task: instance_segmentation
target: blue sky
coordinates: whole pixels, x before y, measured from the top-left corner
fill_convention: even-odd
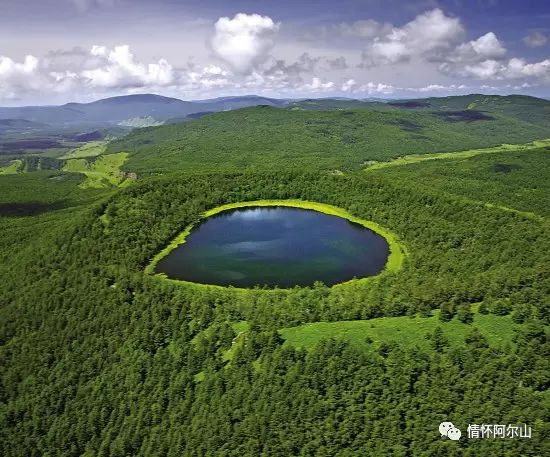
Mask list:
[[[112,95],[151,92],[188,99],[252,93],[277,97],[323,97],[330,96],[398,98],[451,95],[476,92],[504,94],[521,93],[550,98],[550,2],[541,0],[506,1],[502,0],[342,0],[336,1],[154,0],[3,0],[0,6],[0,105],[63,103],[69,101],[86,101]]]

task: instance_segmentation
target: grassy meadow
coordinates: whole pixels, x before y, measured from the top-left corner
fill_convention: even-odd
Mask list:
[[[450,347],[460,347],[464,345],[465,339],[475,328],[485,337],[491,347],[503,349],[512,345],[516,331],[521,329],[521,325],[514,323],[510,316],[499,316],[474,313],[473,323],[467,324],[461,322],[455,318],[448,322],[440,322],[438,309],[429,317],[422,317],[418,316],[388,317],[355,321],[321,322],[306,324],[302,326],[282,329],[280,333],[287,345],[310,350],[323,340],[334,339],[347,342],[362,350],[375,350],[382,343],[390,344],[398,342],[404,346],[410,348],[417,346],[423,350],[433,351],[429,337],[437,327],[441,328],[444,336],[449,340]]]

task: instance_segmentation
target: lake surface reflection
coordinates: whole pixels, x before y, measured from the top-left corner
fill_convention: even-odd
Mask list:
[[[206,219],[192,230],[185,243],[174,249],[157,264],[155,272],[164,273],[170,278],[206,284],[241,287],[260,285],[287,287],[312,285],[316,280],[331,285],[354,278],[376,275],[384,268],[389,254],[389,247],[385,239],[376,233],[348,220],[315,211],[298,208],[273,206],[269,207],[248,207],[225,211]]]

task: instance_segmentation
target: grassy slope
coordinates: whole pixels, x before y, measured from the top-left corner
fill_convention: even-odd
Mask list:
[[[81,146],[65,154],[58,158],[63,159],[69,159],[91,157],[95,157],[100,155],[104,153],[106,149],[107,141],[92,141]]]
[[[82,188],[102,188],[120,185],[124,179],[119,172],[127,157],[127,153],[121,152],[114,154],[102,155],[95,160],[87,160],[83,158],[73,159],[66,160],[63,170],[69,172],[76,172],[86,174],[86,179],[81,185]]]
[[[14,174],[18,173],[22,164],[22,160],[16,159],[4,167],[0,167],[0,175]]]
[[[115,186],[123,186],[129,183],[121,173],[121,168],[129,154],[123,152],[112,154],[105,154],[107,146],[107,141],[92,141],[81,146],[58,158],[58,165],[52,164],[54,159],[49,159],[43,155],[39,156],[28,156],[25,160],[17,159],[13,160],[6,165],[0,168],[0,175],[7,175],[21,173],[32,172],[43,169],[61,169],[67,172],[84,174],[87,178],[80,184],[80,188],[102,189]]]
[[[452,159],[465,159],[479,155],[504,152],[513,152],[530,151],[546,147],[550,147],[550,139],[536,140],[532,142],[523,144],[503,144],[498,146],[459,151],[427,154],[414,154],[405,156],[386,162],[373,163],[367,167],[366,171],[371,171],[389,167],[405,165],[429,160]]]
[[[550,126],[527,122],[501,110],[489,113],[495,119],[467,122],[446,120],[430,111],[392,108],[387,107],[346,110],[318,111],[256,107],[209,115],[192,122],[137,130],[124,138],[109,144],[108,152],[129,151],[130,155],[124,169],[141,173],[159,173],[177,170],[194,171],[232,171],[246,169],[274,169],[304,167],[326,169],[358,169],[369,161],[384,161],[404,155],[451,151],[494,146],[504,143],[522,143],[550,136]],[[535,105],[532,110],[543,110]]]
[[[368,320],[311,323],[296,327],[282,329],[280,333],[288,345],[309,349],[316,345],[321,340],[333,338],[347,341],[360,348],[369,349],[374,346],[366,341],[368,336],[376,346],[383,342],[388,343],[396,340],[407,346],[412,347],[416,345],[426,350],[430,350],[430,342],[425,335],[433,332],[439,325],[452,346],[458,346],[464,342],[464,338],[476,327],[487,339],[490,345],[496,347],[501,347],[512,343],[515,329],[519,329],[520,325],[513,322],[510,316],[504,316],[486,315],[475,313],[473,324],[463,324],[455,318],[448,322],[441,322],[438,318],[439,311],[434,311],[433,316],[429,317],[387,317]]]
[[[283,328],[279,332],[287,345],[310,350],[322,340],[331,339],[346,341],[363,350],[371,350],[376,348],[382,343],[398,342],[409,348],[416,346],[428,351],[432,350],[430,342],[426,335],[433,333],[436,327],[440,327],[447,338],[451,347],[459,347],[464,343],[464,339],[476,328],[487,340],[490,346],[497,348],[503,348],[509,345],[514,345],[515,332],[524,326],[513,322],[511,316],[498,316],[491,314],[479,314],[474,306],[474,320],[472,324],[464,324],[455,317],[450,322],[443,322],[439,320],[439,310],[433,311],[433,315],[429,317],[386,317],[367,320],[310,323],[295,327]],[[243,321],[232,323],[236,336],[230,349],[223,351],[222,357],[223,361],[230,361],[233,357],[235,348],[243,341],[249,328],[248,322]],[[206,335],[213,330],[209,327],[202,334]]]
[[[36,163],[29,170],[22,159],[13,160],[7,165],[0,168],[0,175],[14,174],[39,170],[58,168],[66,172],[81,173],[87,177],[80,185],[81,188],[89,188],[98,189],[127,184],[124,178],[121,174],[121,167],[129,154],[122,152],[111,154],[105,154],[107,142],[103,141],[94,141],[86,144],[66,154],[58,160],[59,164],[54,167],[41,164],[48,158],[34,156],[24,159],[28,161],[34,159]]]

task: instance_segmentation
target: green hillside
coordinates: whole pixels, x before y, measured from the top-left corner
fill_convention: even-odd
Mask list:
[[[226,456],[231,457],[543,456],[548,455],[550,363],[550,227],[548,223],[550,152],[546,142],[472,150],[501,143],[523,143],[550,135],[537,116],[545,117],[546,102],[533,101],[533,118],[517,119],[524,97],[505,109],[506,98],[487,97],[486,108],[477,110],[474,97],[427,100],[431,107],[369,105],[358,108],[304,109],[253,108],[209,115],[189,123],[142,129],[106,146],[82,147],[66,160],[28,156],[4,168],[0,178],[0,451],[2,457]],[[177,281],[148,273],[148,266],[185,228],[222,208],[237,208],[245,202],[280,202],[323,209],[386,229],[403,248],[400,267],[328,287],[319,282],[310,287],[238,289]],[[464,431],[469,423],[527,424],[533,428],[532,439],[443,440],[436,425],[450,419]],[[138,175],[120,174],[121,167]]]
[[[421,109],[432,110],[459,111],[469,110],[490,113],[497,113],[522,120],[526,122],[543,126],[548,126],[550,114],[550,101],[528,96],[519,95],[499,96],[493,95],[471,94],[472,95],[443,97],[412,100],[410,101],[428,105]]]
[[[386,161],[403,155],[451,151],[493,146],[505,143],[521,143],[550,137],[550,124],[524,120],[521,115],[511,110],[493,108],[488,111],[466,110],[452,111],[446,110],[407,109],[395,107],[369,108],[358,109],[305,110],[289,108],[257,107],[208,115],[191,122],[136,130],[126,137],[108,144],[108,152],[130,152],[123,169],[141,174],[152,174],[173,171],[229,171],[306,168],[350,170],[359,169],[371,161]],[[548,117],[550,102],[535,99],[529,108],[533,118]],[[460,99],[462,104],[472,103],[470,98]]]
[[[510,146],[501,152],[481,151],[470,157],[457,154],[457,158],[453,159],[451,154],[442,159],[420,161],[403,159],[395,162],[392,166],[382,167],[375,166],[367,169],[367,173],[395,180],[405,187],[415,185],[440,196],[444,193],[463,197],[467,200],[544,217],[550,217],[550,143],[536,142],[535,146],[522,149]],[[423,156],[416,156],[412,159],[418,159]]]

